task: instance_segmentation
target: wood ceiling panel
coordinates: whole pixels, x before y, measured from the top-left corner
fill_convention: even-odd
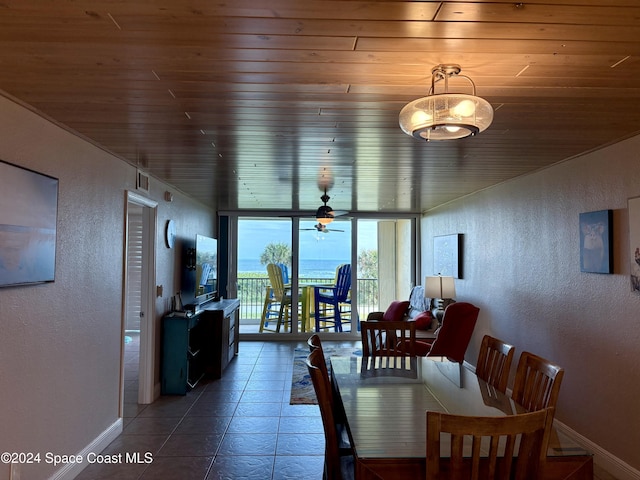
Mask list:
[[[116,24],[125,32],[135,32],[138,39],[182,39],[187,42],[211,40],[218,35],[230,35],[234,34],[249,35],[256,32],[265,37],[283,37],[294,45],[298,38],[308,36],[317,36],[321,46],[325,38],[337,37],[366,38],[434,38],[446,37],[473,39],[499,39],[504,40],[534,38],[545,40],[584,41],[603,40],[614,38],[621,42],[635,42],[640,32],[640,27],[637,23],[631,24],[580,25],[545,23],[529,23],[523,18],[522,23],[480,22],[373,21],[361,20],[290,19],[217,17],[162,18],[127,17],[115,17]],[[88,28],[83,24],[77,28]]]
[[[616,41],[608,41],[591,36],[581,41],[576,41],[562,37],[555,39],[548,39],[530,32],[531,37],[516,37],[507,41],[496,39],[465,39],[456,34],[446,38],[424,38],[420,37],[396,39],[365,37],[358,38],[357,51],[413,51],[422,54],[432,52],[442,55],[453,54],[460,52],[470,53],[517,54],[525,53],[555,55],[606,55],[611,54],[640,55],[640,45],[636,39],[625,41],[616,38]]]
[[[640,16],[640,6],[632,5],[622,8],[606,5],[591,6],[579,5],[553,4],[537,5],[528,3],[460,2],[443,2],[442,7],[438,12],[435,21],[464,22],[492,22],[562,24],[569,25],[592,25],[637,26]]]
[[[411,19],[432,20],[441,2],[377,1],[372,2],[336,0],[330,1],[308,0],[296,3],[286,0],[269,0],[268,5],[258,4],[253,0],[236,0],[226,3],[217,3],[206,0],[192,0],[188,5],[170,0],[159,1],[150,2],[111,1],[108,6],[111,13],[119,15],[134,16],[160,16],[171,17],[188,15],[210,17],[250,17],[273,18],[304,18],[309,17],[331,19],[407,20]],[[83,2],[83,7],[89,10],[98,11],[105,8],[104,2],[89,2]]]
[[[329,166],[335,177],[331,206],[349,210],[417,212],[640,132],[640,112],[628,106],[640,100],[640,5],[634,0],[620,0],[604,5],[597,0],[530,1],[518,8],[512,1],[441,2],[298,0],[237,1],[224,3],[196,0],[87,1],[81,5],[63,0],[5,0],[0,18],[0,88],[34,108],[216,209],[314,210],[319,203],[318,174]],[[406,102],[428,94],[431,68],[439,63],[459,63],[476,84],[478,94],[491,102],[496,110],[492,127],[476,137],[452,142],[419,142],[400,132],[397,115]],[[468,89],[468,83],[458,79],[450,85]]]

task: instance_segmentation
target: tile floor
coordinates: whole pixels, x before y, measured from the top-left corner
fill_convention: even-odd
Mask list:
[[[324,438],[318,406],[289,404],[294,348],[307,344],[259,342],[241,342],[239,356],[230,364],[221,380],[203,382],[185,396],[164,396],[149,406],[135,404],[137,380],[126,375],[124,432],[104,450],[103,454],[152,452],[153,462],[149,464],[89,465],[77,478],[81,480],[114,479],[194,480],[241,479],[253,480],[322,479]],[[135,356],[125,358],[128,363],[135,365]]]
[[[123,433],[104,450],[103,454],[129,453],[152,454],[153,462],[149,464],[130,464],[90,465],[78,476],[78,480],[116,479],[125,480],[220,480],[318,480],[322,478],[324,443],[322,424],[317,406],[289,405],[293,350],[307,345],[294,342],[240,342],[240,354],[229,366],[221,380],[203,382],[185,396],[164,396],[150,405],[137,405],[137,339],[134,335],[132,341],[126,345],[125,386],[125,416]],[[612,476],[596,467],[595,480],[616,480]],[[340,346],[354,345],[342,342]]]

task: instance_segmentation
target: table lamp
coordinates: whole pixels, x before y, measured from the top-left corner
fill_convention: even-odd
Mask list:
[[[435,276],[427,276],[425,280],[425,297],[436,299],[436,309],[435,316],[439,323],[441,323],[445,308],[450,304],[455,296],[455,286],[453,277],[437,275]]]

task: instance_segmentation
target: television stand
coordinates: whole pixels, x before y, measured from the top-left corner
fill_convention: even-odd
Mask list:
[[[162,395],[178,394],[183,395],[196,386],[203,377],[221,378],[224,370],[229,363],[238,353],[239,327],[239,313],[240,301],[236,299],[226,299],[204,303],[191,317],[181,316],[171,313],[162,318],[162,367],[161,390]]]

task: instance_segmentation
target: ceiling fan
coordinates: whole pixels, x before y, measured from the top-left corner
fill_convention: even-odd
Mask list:
[[[346,215],[350,212],[344,211],[340,211],[334,210],[327,204],[330,199],[327,193],[327,189],[325,186],[324,190],[324,194],[320,197],[323,204],[317,209],[315,217],[318,222],[318,225],[322,225],[325,226],[329,224],[338,216]],[[318,229],[319,232],[323,230]],[[318,227],[316,224],[316,228]]]
[[[315,220],[318,222],[311,228],[302,228],[301,231],[312,231],[314,230],[321,233],[336,232],[344,232],[344,230],[326,228],[328,227],[326,226],[333,222],[336,217],[347,215],[351,212],[343,210],[335,210],[327,204],[330,198],[327,192],[327,187],[331,184],[325,183],[318,186],[323,187],[324,193],[320,198],[323,203],[316,211],[315,216]],[[302,214],[298,215],[293,215],[293,216],[305,218],[311,216],[308,214]]]
[[[344,232],[344,230],[335,229],[331,229],[327,228],[327,225],[320,223],[318,223],[313,226],[313,228],[304,228],[299,230],[304,231],[314,231],[314,230],[321,233],[338,232]]]

